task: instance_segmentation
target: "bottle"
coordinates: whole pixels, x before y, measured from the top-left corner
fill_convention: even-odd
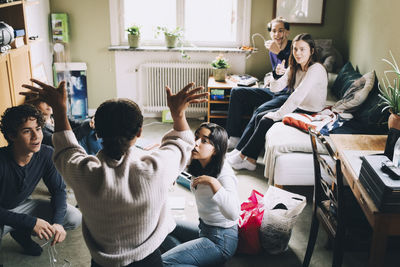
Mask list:
[[[400,139],[399,137],[395,144],[394,149],[393,158],[392,162],[393,161],[395,167],[400,167]]]

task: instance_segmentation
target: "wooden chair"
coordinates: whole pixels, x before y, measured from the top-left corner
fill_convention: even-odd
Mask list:
[[[309,266],[317,237],[319,225],[321,223],[333,241],[333,261],[332,266],[336,267],[341,266],[343,258],[343,243],[345,230],[344,213],[344,193],[343,176],[341,170],[341,164],[336,154],[324,137],[318,132],[310,128],[309,131],[313,151],[313,155],[315,179],[313,203],[313,210],[311,228],[306,252],[303,263],[303,267]],[[324,147],[328,153],[327,157],[323,158],[317,150],[317,143]],[[324,177],[330,177],[322,179],[322,170],[324,170]]]

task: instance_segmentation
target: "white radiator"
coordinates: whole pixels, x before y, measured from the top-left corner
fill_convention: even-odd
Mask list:
[[[196,86],[203,86],[206,93],[207,88],[208,78],[212,73],[212,68],[209,63],[181,62],[149,62],[144,64],[140,65],[139,70],[140,87],[142,91],[141,94],[143,96],[143,108],[145,112],[159,112],[168,109],[166,99],[165,86],[169,86],[174,94],[190,82],[194,82]],[[186,112],[190,113],[206,113],[207,109],[207,103],[191,104]]]

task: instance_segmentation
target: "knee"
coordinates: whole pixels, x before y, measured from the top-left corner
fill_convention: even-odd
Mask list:
[[[246,88],[238,87],[234,87],[236,88],[232,88],[231,91],[230,95],[231,99],[237,97],[239,97],[244,94],[247,89]]]
[[[69,204],[67,204],[67,210],[64,221],[64,228],[68,230],[72,230],[78,228],[82,221],[82,215],[80,211],[76,208]]]

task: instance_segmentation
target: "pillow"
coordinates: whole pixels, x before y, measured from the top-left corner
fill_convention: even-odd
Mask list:
[[[346,91],[348,90],[355,80],[359,79],[362,75],[354,70],[353,65],[349,62],[344,65],[344,66],[340,71],[331,89],[331,91],[338,99],[342,99]]]
[[[374,85],[372,89],[367,98],[361,106],[353,113],[354,117],[353,121],[358,123],[364,127],[366,133],[373,134],[386,134],[388,131],[387,121],[390,114],[387,109],[382,113],[383,106],[382,105],[383,100],[379,96],[378,81],[375,75],[375,80]]]
[[[335,103],[331,110],[337,113],[354,112],[367,98],[369,93],[373,87],[375,79],[375,75],[373,71],[371,71],[360,78],[354,81],[348,90],[344,94],[342,99]]]
[[[340,53],[332,46],[332,39],[316,39],[315,42],[316,51],[320,59],[320,61],[325,67],[326,68],[328,73],[331,72],[337,72],[340,67],[342,67],[343,63],[342,57]]]

